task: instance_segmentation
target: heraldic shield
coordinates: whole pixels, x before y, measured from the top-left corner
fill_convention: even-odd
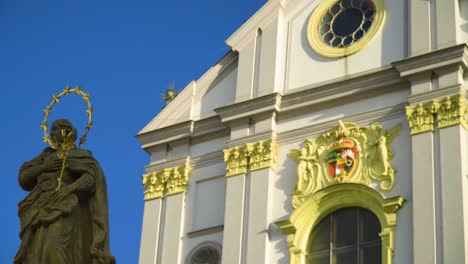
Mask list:
[[[391,166],[390,162],[393,158],[393,153],[390,144],[399,133],[401,126],[397,125],[389,130],[385,130],[379,123],[375,123],[368,127],[363,127],[350,123],[345,123],[339,120],[339,125],[331,129],[327,132],[311,140],[306,140],[301,148],[292,150],[289,155],[292,158],[298,163],[297,170],[297,183],[293,195],[292,203],[295,208],[308,196],[321,189],[333,184],[342,183],[358,183],[370,185],[374,182],[380,182],[380,188],[384,191],[390,191],[393,187],[396,170]]]
[[[327,154],[328,158],[327,160],[329,171],[330,176],[337,182],[341,182],[352,175],[357,167],[356,164],[359,160],[355,142],[350,139],[341,139],[336,143],[332,145],[330,150]]]

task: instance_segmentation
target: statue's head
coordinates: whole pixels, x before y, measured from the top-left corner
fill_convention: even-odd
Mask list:
[[[73,126],[71,122],[65,119],[56,119],[52,124],[50,130],[50,136],[51,138],[56,140],[59,142],[63,142],[65,138],[70,132],[72,133],[71,137],[73,141],[75,141],[77,137],[77,131],[75,127]]]

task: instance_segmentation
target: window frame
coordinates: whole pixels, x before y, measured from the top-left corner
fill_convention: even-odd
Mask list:
[[[312,49],[321,56],[329,58],[339,58],[352,55],[363,49],[372,42],[373,39],[381,32],[382,32],[386,17],[386,8],[384,0],[370,0],[375,6],[375,16],[372,24],[364,36],[354,43],[346,47],[339,48],[330,46],[322,41],[322,38],[319,30],[322,19],[328,11],[338,0],[323,0],[315,9],[310,17],[307,27],[307,39]]]
[[[287,235],[287,242],[290,254],[290,264],[304,264],[306,263],[309,238],[315,226],[319,223],[327,216],[337,210],[348,207],[360,207],[371,211],[379,220],[381,227],[381,231],[379,235],[382,241],[382,264],[393,264],[394,242],[394,229],[397,224],[397,211],[402,207],[405,202],[404,198],[400,196],[385,199],[375,190],[365,185],[352,183],[344,183],[330,186],[320,190],[313,194],[307,199],[297,208],[293,212],[288,220],[276,223]]]

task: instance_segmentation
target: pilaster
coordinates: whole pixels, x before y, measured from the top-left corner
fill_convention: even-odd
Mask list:
[[[410,22],[408,26],[410,27],[410,55],[412,56],[424,53],[431,51],[431,1],[410,0],[408,2],[410,10]]]
[[[268,258],[269,254],[268,239],[268,226],[270,222],[269,214],[270,210],[270,197],[271,181],[275,174],[278,151],[278,146],[274,140],[270,139],[251,143],[247,143],[224,150],[225,155],[227,184],[226,199],[226,209],[223,248],[223,263],[269,263]]]
[[[185,193],[176,193],[166,197],[166,203],[164,217],[165,217],[163,234],[160,243],[162,243],[161,259],[161,263],[171,263],[178,264],[183,263],[181,254],[182,248],[183,225],[184,219],[184,205]]]
[[[467,207],[468,200],[467,187],[467,172],[466,163],[468,159],[466,145],[466,133],[464,128],[459,124],[440,129],[440,157],[442,204],[442,213],[444,217],[442,221],[443,239],[443,263],[468,263],[467,224]]]
[[[140,250],[139,261],[140,264],[156,264],[157,262],[158,251],[160,231],[162,224],[161,220],[162,204],[162,199],[155,199],[145,202],[144,208],[144,212],[142,230]]]
[[[244,212],[245,194],[246,174],[239,174],[226,178],[225,217],[223,239],[222,259],[222,263],[231,264],[238,264],[242,263],[242,241],[244,226]]]
[[[406,112],[412,137],[412,178],[413,212],[413,263],[437,263],[437,243],[436,210],[435,178],[434,137],[434,120],[432,106],[431,102],[421,102],[416,104],[408,106]],[[411,86],[411,94],[416,95],[429,92],[432,90],[431,72],[424,72],[410,76]]]
[[[439,84],[444,85],[441,89],[455,86],[460,88],[453,90],[461,93],[440,98],[436,97],[407,107],[407,115],[412,136],[413,170],[413,219],[414,263],[463,263],[467,262],[468,221],[467,217],[468,201],[468,185],[466,177],[468,171],[466,162],[468,158],[466,132],[468,112],[463,85],[462,70],[454,70],[456,71],[444,69],[443,74],[437,71]],[[433,97],[439,95],[436,93],[430,93]]]
[[[140,256],[139,263],[143,264],[150,263],[182,263],[181,257],[184,216],[185,198],[185,194],[187,190],[190,173],[189,158],[184,158],[185,164],[169,168],[165,168],[143,175],[143,181],[145,201],[145,207]]]
[[[435,13],[436,17],[436,30],[437,48],[440,49],[456,45],[461,43],[461,33],[459,28],[460,24],[459,4],[459,0],[434,0],[436,11]]]
[[[250,155],[250,186],[248,222],[247,244],[246,263],[270,263],[269,258],[269,239],[268,228],[271,221],[270,216],[271,209],[270,196],[277,161],[278,149],[278,145],[271,139],[266,141],[260,141],[250,145],[251,152]]]

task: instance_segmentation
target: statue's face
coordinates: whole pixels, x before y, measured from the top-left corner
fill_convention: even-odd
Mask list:
[[[53,124],[52,122],[50,133],[51,138],[55,139],[60,142],[63,142],[65,137],[71,132],[74,130],[72,125],[64,122],[54,122]],[[63,129],[63,133],[62,131]]]

